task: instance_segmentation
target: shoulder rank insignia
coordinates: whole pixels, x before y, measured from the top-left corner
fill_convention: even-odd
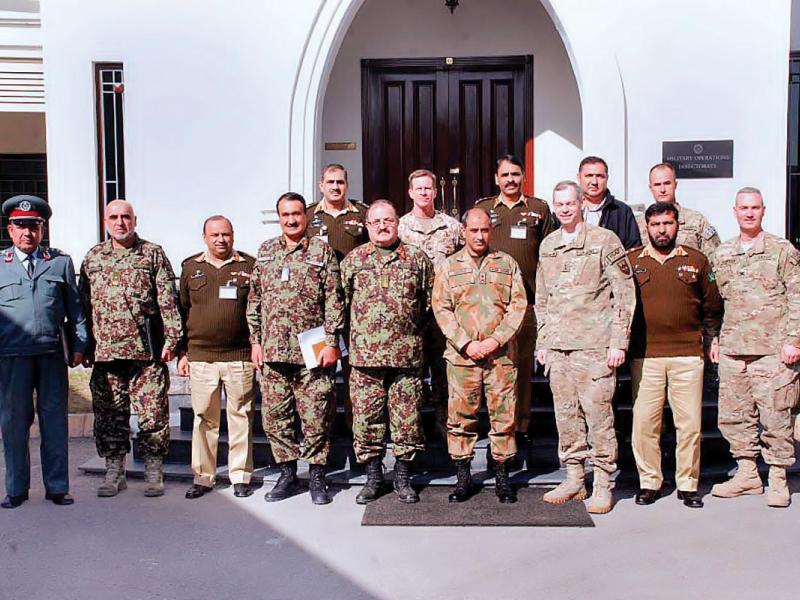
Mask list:
[[[14,253],[13,250],[7,252],[4,258],[4,263],[9,263],[13,262]]]

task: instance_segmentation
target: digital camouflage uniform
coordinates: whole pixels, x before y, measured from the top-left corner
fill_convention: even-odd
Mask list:
[[[350,331],[350,355],[353,410],[354,450],[359,463],[384,455],[387,418],[396,459],[411,461],[424,447],[424,436],[421,424],[423,339],[430,313],[433,266],[422,250],[401,243],[385,257],[371,242],[352,251],[342,263],[342,276],[348,308]]]
[[[523,196],[510,208],[497,196],[479,199],[474,205],[483,209],[489,214],[493,230],[491,241],[493,249],[509,254],[518,264],[523,278],[528,304],[525,316],[517,334],[517,354],[516,365],[519,372],[516,387],[517,392],[516,431],[527,432],[530,424],[531,394],[531,380],[535,363],[535,353],[537,330],[536,317],[533,305],[535,295],[536,277],[540,245],[543,239],[554,229],[555,225],[548,204],[544,201],[533,197]]]
[[[437,269],[446,259],[457,251],[461,244],[461,225],[458,220],[440,211],[436,211],[426,231],[414,213],[408,213],[399,219],[398,234],[402,242],[422,249]],[[444,356],[446,341],[435,319],[430,319],[429,328],[424,337],[425,345],[425,359],[430,371],[431,405],[443,411],[447,411],[448,395],[448,382]]]
[[[472,459],[478,435],[477,411],[485,394],[491,425],[490,437],[492,457],[501,464],[516,455],[515,427],[516,385],[517,371],[515,364],[517,344],[515,336],[525,315],[527,300],[519,266],[509,255],[498,251],[487,251],[479,265],[465,248],[445,261],[437,270],[432,302],[435,316],[448,342],[445,353],[449,385],[448,450],[454,460]],[[471,341],[481,341],[493,337],[501,346],[492,357],[476,361],[470,358],[464,350]]]
[[[800,348],[800,255],[789,241],[762,231],[748,251],[743,248],[738,237],[728,240],[718,247],[710,258],[725,307],[720,335],[719,388],[719,429],[730,444],[732,456],[737,459],[755,459],[761,454],[767,464],[779,467],[791,466],[795,461],[791,414],[798,397],[798,362],[788,367],[781,360],[781,348],[787,344]],[[762,428],[760,449],[759,444],[759,422]]]
[[[707,256],[721,243],[718,233],[706,218],[700,212],[674,203],[679,213],[679,225],[676,242],[676,246],[684,246],[698,250]],[[644,212],[635,216],[643,245],[647,245],[649,239]]]
[[[328,408],[334,394],[334,367],[306,369],[297,334],[324,325],[328,347],[338,347],[338,339],[343,327],[343,299],[338,262],[330,246],[317,238],[303,238],[297,246],[289,250],[283,235],[261,244],[251,278],[251,286],[247,308],[247,319],[250,330],[250,343],[262,345],[264,362],[261,379],[263,428],[269,437],[273,454],[277,462],[286,463],[300,458],[310,464],[325,464],[329,453],[331,413]],[[302,452],[293,426],[295,409],[300,418],[304,440]]]
[[[615,391],[616,373],[607,364],[608,348],[627,350],[636,299],[631,267],[619,238],[609,230],[584,223],[575,240],[566,244],[560,229],[547,237],[541,245],[536,292],[536,312],[539,329],[538,348],[547,350],[547,361],[559,435],[559,459],[565,463],[581,463],[590,456],[594,466],[610,473],[616,469],[617,445],[613,422],[612,399]]]
[[[95,417],[94,430],[98,454],[106,458],[118,457],[130,452],[129,421],[131,406],[137,416],[139,431],[137,437],[143,456],[161,456],[167,455],[169,440],[168,367],[160,360],[162,347],[175,351],[182,337],[182,326],[172,267],[162,248],[138,237],[130,248],[113,248],[111,240],[96,245],[87,254],[81,267],[79,285],[80,295],[90,328],[90,338],[87,353],[95,362],[90,381]]]

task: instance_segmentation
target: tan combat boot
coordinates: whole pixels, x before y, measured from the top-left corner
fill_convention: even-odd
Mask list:
[[[770,466],[769,475],[769,485],[767,497],[767,505],[771,507],[788,507],[791,502],[790,492],[787,483],[785,467]]]
[[[613,496],[610,485],[609,474],[601,469],[594,467],[593,493],[587,507],[587,512],[594,514],[604,514],[610,512],[613,507]]]
[[[585,476],[583,463],[567,463],[567,475],[564,481],[554,489],[544,494],[543,499],[546,503],[559,504],[572,500],[584,500],[588,495],[585,486]]]
[[[127,484],[125,472],[125,455],[114,457],[106,457],[106,473],[102,482],[97,489],[97,497],[112,497],[117,495],[119,491],[127,488]]]
[[[145,481],[144,496],[149,497],[154,497],[163,496],[164,492],[164,488],[162,466],[163,459],[159,456],[147,456],[145,459],[145,470],[144,477]]]
[[[738,469],[735,475],[731,479],[726,482],[714,485],[711,490],[711,494],[717,497],[730,498],[745,495],[759,495],[763,494],[763,483],[757,470],[756,459],[738,459]]]

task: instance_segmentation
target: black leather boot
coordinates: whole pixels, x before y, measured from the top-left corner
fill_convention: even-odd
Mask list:
[[[281,474],[273,489],[267,493],[264,498],[268,502],[273,502],[286,499],[297,493],[298,482],[296,474],[297,472],[297,460],[279,463]]]
[[[404,503],[415,503],[419,501],[419,496],[410,483],[412,461],[402,460],[397,460],[395,464],[394,490],[397,495],[399,500]]]
[[[383,468],[382,457],[375,457],[367,461],[366,468],[367,481],[361,491],[357,496],[356,503],[361,505],[366,504],[375,500],[380,496],[384,485]]]
[[[498,498],[501,503],[515,503],[517,500],[517,496],[516,492],[510,484],[509,479],[509,465],[510,461],[505,461],[496,463],[495,484],[495,491]]]
[[[450,503],[458,503],[467,501],[472,496],[473,490],[473,482],[471,474],[471,459],[462,459],[456,461],[457,473],[457,483],[454,491],[448,497]]]
[[[311,464],[309,468],[309,487],[312,503],[316,505],[323,505],[331,502],[326,486],[324,470],[322,465],[315,464]]]

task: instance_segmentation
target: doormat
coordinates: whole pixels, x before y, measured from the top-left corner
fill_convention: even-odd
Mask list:
[[[573,501],[557,505],[545,503],[541,498],[548,489],[536,488],[518,488],[518,502],[513,504],[502,504],[498,501],[493,488],[484,488],[465,503],[449,503],[448,496],[454,488],[449,486],[428,486],[420,491],[420,502],[413,504],[401,503],[394,492],[389,491],[377,500],[367,505],[362,520],[362,526],[509,526],[532,527],[594,527],[594,523],[582,501]]]

